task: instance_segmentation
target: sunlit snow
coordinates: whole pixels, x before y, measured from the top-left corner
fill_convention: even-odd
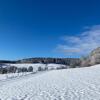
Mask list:
[[[68,69],[58,70],[54,70],[43,72],[38,73],[34,74],[30,74],[23,76],[25,75],[18,77],[12,78],[10,79],[0,80],[0,100],[100,100],[100,65],[94,65],[96,66],[80,68]],[[0,76],[1,78],[2,76],[2,75]]]

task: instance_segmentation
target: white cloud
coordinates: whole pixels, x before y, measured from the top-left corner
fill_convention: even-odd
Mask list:
[[[80,56],[88,54],[90,52],[92,51],[90,50],[96,49],[94,48],[100,47],[100,25],[94,25],[96,26],[88,27],[88,29],[81,33],[79,34],[81,35],[73,36],[64,36],[63,39],[65,42],[65,44],[59,44],[56,49],[58,51],[68,55],[80,55]]]

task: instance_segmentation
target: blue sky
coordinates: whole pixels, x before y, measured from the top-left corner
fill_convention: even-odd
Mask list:
[[[84,41],[87,42],[86,40],[87,38],[92,39],[91,35],[88,34],[89,33],[92,31],[92,36],[93,36],[95,32],[99,35],[99,31],[100,27],[99,28],[100,20],[100,1],[98,0],[8,0],[1,0],[0,3],[0,59],[18,59],[30,57],[77,57],[82,56],[83,52],[77,54],[75,52],[79,50],[75,50],[80,47],[77,46],[79,45],[83,48],[82,44],[83,46]],[[80,42],[81,44],[79,44],[74,41],[74,43],[69,43],[71,39],[70,38],[81,40]],[[92,46],[94,47],[89,49],[91,50],[99,45],[97,44],[97,37],[96,40],[91,42],[96,43]],[[88,33],[82,39],[83,33]],[[74,49],[75,53],[68,51],[73,51]],[[84,50],[90,51],[85,48]],[[88,47],[89,45],[91,43],[88,43]],[[63,52],[64,50],[68,52]],[[96,28],[99,27],[98,29]]]

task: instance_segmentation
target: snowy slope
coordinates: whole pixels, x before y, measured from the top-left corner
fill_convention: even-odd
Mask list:
[[[26,76],[10,79],[4,81],[0,81],[0,99],[3,100],[100,100],[100,65],[97,65],[95,66],[84,68],[67,69],[63,70],[55,70],[44,72],[45,73],[31,74]]]

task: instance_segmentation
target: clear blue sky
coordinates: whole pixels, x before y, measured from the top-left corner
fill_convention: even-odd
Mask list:
[[[59,38],[66,35],[73,35],[73,36],[80,33],[83,29],[83,27],[88,26],[100,24],[100,0],[1,0],[0,3],[0,59],[18,59],[26,57],[66,57],[68,56],[61,54],[63,53],[54,52],[54,50],[58,44],[62,43],[63,41]]]

